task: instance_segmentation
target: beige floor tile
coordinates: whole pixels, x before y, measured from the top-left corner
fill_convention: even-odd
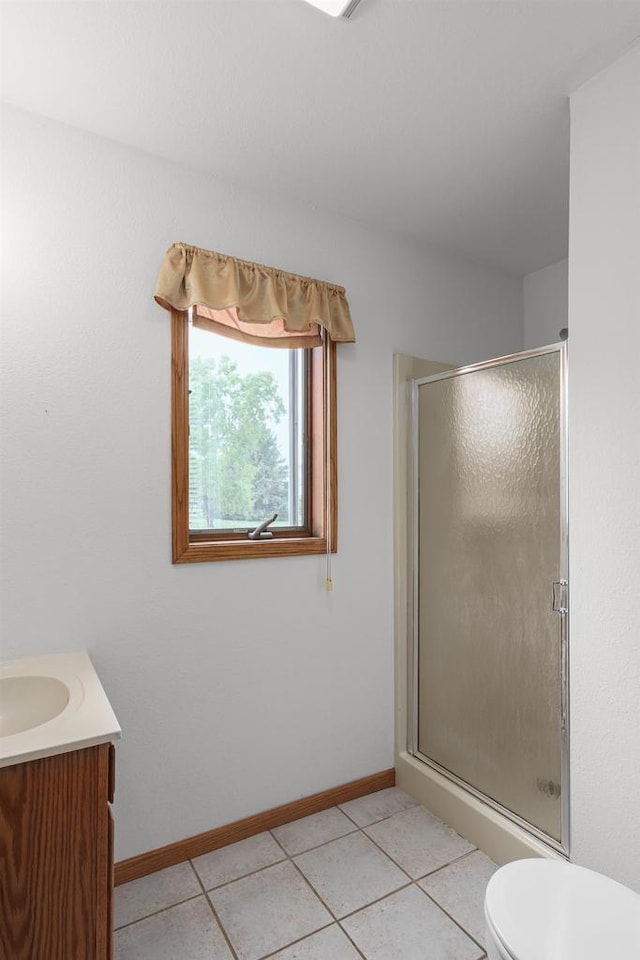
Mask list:
[[[292,864],[288,861],[277,864],[257,873],[211,891],[209,895],[221,922],[240,960],[254,960],[276,951],[331,923],[333,919]]]
[[[207,890],[240,878],[284,859],[285,855],[268,831],[192,859],[192,863]]]
[[[362,960],[361,956],[338,925],[333,925],[275,954],[270,960]]]
[[[367,826],[401,811],[416,806],[416,801],[397,787],[391,787],[340,805],[340,809],[346,813],[359,827]]]
[[[414,885],[386,898],[342,921],[342,925],[368,960],[479,960],[484,952],[456,926],[423,892]]]
[[[296,855],[319,845],[345,835],[356,830],[354,823],[337,808],[332,808],[290,823],[273,830],[273,834],[289,855]]]
[[[204,895],[202,895],[123,928],[115,933],[114,960],[183,960],[233,960],[232,955]]]
[[[415,880],[475,849],[472,845],[422,807],[414,807],[364,829],[365,833],[369,836]]]
[[[322,899],[337,917],[342,917],[408,883],[406,875],[394,864],[369,840],[359,832],[329,843],[296,857],[295,861]]]
[[[400,790],[391,788],[291,823],[202,856],[115,889],[115,960],[234,960],[220,923],[240,960],[398,960],[479,960],[485,956],[481,944],[484,938],[483,902],[485,887],[496,866],[488,858]],[[211,904],[202,896],[199,878],[206,887]],[[283,851],[294,858],[295,867]]]
[[[116,887],[114,893],[114,905],[115,927],[118,928],[148,916],[160,910],[201,894],[202,890],[190,863],[186,861]]]
[[[497,869],[497,865],[480,851],[476,851],[424,879],[418,883],[427,893],[475,939],[484,944],[485,929],[484,908],[484,897],[487,884],[491,876]]]

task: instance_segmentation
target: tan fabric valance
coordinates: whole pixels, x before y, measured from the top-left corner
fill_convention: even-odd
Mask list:
[[[321,328],[325,329],[334,342],[355,342],[355,336],[344,288],[181,243],[176,243],[167,252],[161,267],[154,298],[164,309],[184,311],[193,307],[193,324],[241,340],[271,346],[301,347],[318,345],[321,341]]]

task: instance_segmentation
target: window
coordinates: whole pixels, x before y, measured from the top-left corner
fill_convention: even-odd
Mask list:
[[[175,563],[326,553],[328,533],[330,550],[336,550],[336,377],[335,344],[326,336],[321,346],[303,349],[265,347],[229,339],[191,322],[199,319],[198,306],[189,311],[172,311],[172,435],[173,559]],[[279,515],[269,527],[273,538],[253,541],[246,534],[275,513]]]
[[[274,515],[270,527],[304,530],[308,499],[307,466],[307,410],[308,354],[303,349],[274,349],[225,338],[189,324],[189,532],[218,535],[225,532],[245,533]]]
[[[187,244],[175,243],[165,252],[153,299],[172,316],[172,556],[175,563],[335,552],[337,539],[336,343],[355,343],[353,324],[343,287]],[[277,513],[270,537],[255,539],[249,533]],[[268,359],[268,370],[260,359],[263,346],[282,357]],[[235,341],[243,342],[243,357]]]

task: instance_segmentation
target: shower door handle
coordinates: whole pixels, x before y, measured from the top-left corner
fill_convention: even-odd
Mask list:
[[[561,614],[568,614],[568,581],[564,579],[553,582],[552,593],[552,611]]]

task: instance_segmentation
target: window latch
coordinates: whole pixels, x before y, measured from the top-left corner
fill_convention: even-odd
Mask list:
[[[273,532],[268,530],[269,525],[277,519],[278,515],[276,512],[272,517],[269,518],[252,530],[247,532],[248,538],[252,540],[264,540],[273,538]]]

